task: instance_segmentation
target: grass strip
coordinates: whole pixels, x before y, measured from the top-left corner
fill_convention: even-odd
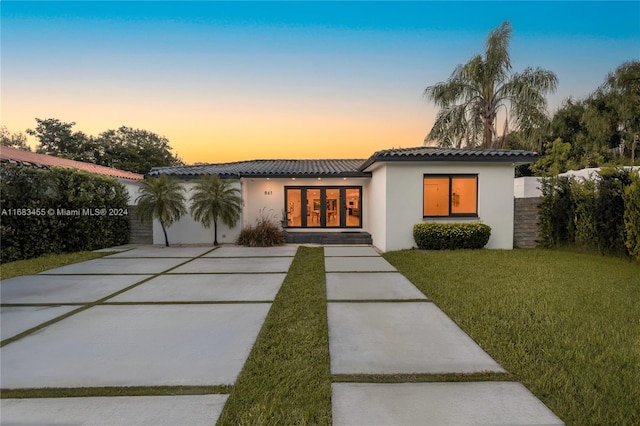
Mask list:
[[[218,421],[218,425],[275,424],[281,425],[298,424],[331,424],[331,383],[328,336],[323,248],[300,247],[273,304],[251,352],[234,386]]]
[[[332,381],[336,383],[411,383],[434,382],[469,382],[492,381],[517,381],[511,373],[482,372],[478,373],[454,373],[432,374],[426,373],[404,374],[333,374]]]
[[[569,425],[640,425],[640,321],[640,264],[622,259],[562,251],[534,249],[506,251],[493,250],[424,252],[410,250],[386,253],[384,257],[408,278],[492,356]]]
[[[424,299],[419,299],[330,299],[326,301],[329,303],[428,303],[432,302],[428,299]]]
[[[232,387],[228,385],[218,385],[216,386],[146,386],[124,387],[92,387],[70,388],[36,388],[14,389],[2,389],[0,399],[21,398],[53,398],[76,397],[130,396],[153,396],[176,395],[194,395],[217,394],[225,394],[229,393]]]
[[[71,264],[103,257],[109,255],[114,254],[119,252],[104,252],[83,251],[72,253],[50,254],[36,258],[10,262],[0,265],[0,279],[7,279],[25,275],[33,275],[51,269]]]

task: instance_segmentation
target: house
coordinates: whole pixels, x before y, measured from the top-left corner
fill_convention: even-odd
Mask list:
[[[491,226],[492,233],[486,248],[513,249],[514,187],[514,166],[535,161],[537,155],[529,151],[437,148],[421,146],[377,151],[367,159],[288,160],[258,160],[216,164],[155,168],[147,175],[153,177],[162,174],[174,175],[183,180],[187,191],[193,186],[193,181],[201,175],[216,174],[225,179],[232,179],[241,192],[244,204],[241,221],[233,230],[219,224],[218,237],[220,242],[234,242],[243,226],[253,224],[263,214],[285,222],[290,239],[300,234],[307,238],[314,235],[362,233],[370,236],[372,243],[382,251],[397,250],[415,246],[412,233],[413,225],[424,221],[449,222],[481,222]],[[212,243],[214,231],[206,229],[186,215],[168,229],[169,241],[181,244]],[[154,224],[154,243],[160,244],[164,239],[159,224]]]
[[[9,164],[18,164],[26,166],[47,169],[51,167],[59,167],[75,169],[95,174],[112,177],[119,181],[127,190],[129,198],[128,201],[129,209],[132,213],[128,215],[129,219],[130,235],[130,242],[135,243],[151,243],[152,239],[151,235],[152,231],[151,227],[140,222],[135,215],[135,203],[136,199],[139,195],[139,188],[144,176],[140,174],[85,162],[62,158],[50,155],[40,154],[3,146],[0,149],[0,164],[4,165]]]
[[[133,205],[138,195],[139,182],[145,179],[143,175],[104,166],[48,155],[2,146],[0,149],[0,164],[19,164],[27,166],[47,169],[51,167],[61,167],[74,169],[100,175],[114,177],[127,188],[129,195],[129,204]]]

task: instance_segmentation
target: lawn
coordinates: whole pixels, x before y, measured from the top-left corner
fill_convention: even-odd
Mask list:
[[[387,253],[383,256],[428,296],[490,354],[569,425],[640,425],[640,264],[620,259],[587,254],[536,249],[505,251],[490,250],[429,252],[410,250]]]
[[[81,252],[54,254],[49,254],[37,258],[10,262],[0,265],[0,279],[7,279],[19,276],[26,275],[36,274],[43,271],[71,264],[102,257],[114,253],[112,252],[103,252],[83,251]]]
[[[285,279],[275,299],[255,344],[231,392],[218,421],[217,425],[244,425],[267,424],[279,425],[306,424],[331,424],[331,383],[323,248],[300,247]]]

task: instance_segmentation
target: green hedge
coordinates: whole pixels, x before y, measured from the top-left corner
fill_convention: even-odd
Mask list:
[[[631,184],[625,189],[624,200],[625,204],[624,219],[626,234],[626,239],[625,244],[631,256],[640,261],[640,176],[633,176]]]
[[[415,225],[413,231],[414,239],[419,249],[436,250],[473,249],[483,248],[487,243],[491,233],[491,229],[488,225],[479,223],[421,223]]]
[[[127,243],[129,238],[128,215],[127,207],[128,195],[125,187],[115,179],[70,169],[56,168],[45,170],[17,165],[0,166],[0,236],[1,240],[0,261],[5,262],[32,258],[51,253],[71,252],[96,249]]]
[[[599,179],[581,181],[570,178],[551,178],[544,181],[542,187],[543,198],[540,207],[540,236],[539,245],[549,248],[565,245],[575,245],[594,250],[604,254],[623,256],[630,254],[637,257],[639,247],[637,226],[640,222],[640,217],[637,184],[632,185],[633,180],[638,181],[629,171],[622,169],[602,169]]]

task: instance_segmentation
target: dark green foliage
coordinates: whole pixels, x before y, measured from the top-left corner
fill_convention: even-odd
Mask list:
[[[97,249],[126,243],[129,237],[127,204],[128,196],[125,187],[114,179],[69,169],[55,168],[44,170],[15,165],[0,167],[2,211],[0,227],[2,262],[32,258],[49,253],[72,252]]]
[[[415,225],[413,230],[414,240],[420,249],[433,250],[475,249],[479,249],[483,247],[487,244],[491,233],[491,229],[488,225],[479,223],[449,223],[445,224],[437,223],[421,223]]]
[[[172,154],[168,139],[149,131],[122,126],[116,130],[107,130],[96,137],[72,130],[75,122],[66,123],[54,118],[44,119],[35,118],[37,125],[34,129],[28,129],[27,133],[37,138],[39,142],[37,152],[110,167],[142,174],[149,172],[152,167],[170,166],[183,164],[177,155]]]
[[[598,251],[602,254],[621,256],[627,256],[627,231],[625,227],[625,215],[629,217],[631,224],[638,208],[633,203],[632,197],[629,198],[630,202],[625,205],[625,190],[630,187],[632,180],[630,172],[622,169],[603,169],[598,180],[579,181],[567,178],[552,178],[544,180],[542,186],[543,197],[540,207],[540,245],[544,247],[555,247],[569,244],[573,244]]]
[[[632,176],[632,183],[625,189],[624,200],[625,204],[624,221],[626,233],[626,239],[625,244],[631,256],[640,261],[640,176]]]
[[[238,237],[237,244],[252,247],[265,247],[276,246],[285,244],[285,238],[281,227],[273,218],[269,218],[261,214],[257,221],[255,226],[248,226],[243,229]]]
[[[575,241],[574,212],[574,206],[572,201],[571,190],[572,179],[564,177],[555,177],[542,180],[542,186],[541,188],[543,196],[539,209],[540,220],[539,233],[540,238],[539,245],[543,247],[553,247]]]

